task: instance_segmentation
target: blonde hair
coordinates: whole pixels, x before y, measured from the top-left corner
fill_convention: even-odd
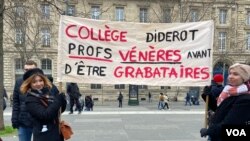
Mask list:
[[[44,82],[44,87],[48,87],[50,90],[52,87],[52,85],[48,78],[42,74],[38,73],[31,75],[30,77],[23,82],[20,88],[20,90],[22,94],[26,94],[29,89],[31,88],[31,84],[35,78],[36,76],[40,76],[41,78]]]

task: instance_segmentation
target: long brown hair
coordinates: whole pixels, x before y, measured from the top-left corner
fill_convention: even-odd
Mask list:
[[[31,84],[35,78],[36,76],[40,76],[41,78],[44,82],[44,87],[48,87],[50,90],[52,87],[52,85],[48,78],[42,74],[38,73],[34,74],[27,79],[23,82],[20,88],[20,90],[22,94],[26,94],[29,89],[31,88]]]

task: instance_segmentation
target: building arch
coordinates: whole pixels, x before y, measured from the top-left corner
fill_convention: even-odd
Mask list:
[[[233,64],[233,61],[231,59],[227,58],[221,58],[217,59],[214,63],[213,70],[213,76],[216,74],[222,74],[224,78],[224,86],[227,82],[228,72],[229,67]]]

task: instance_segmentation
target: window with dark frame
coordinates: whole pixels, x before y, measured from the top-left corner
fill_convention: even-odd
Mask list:
[[[16,30],[16,34],[15,39],[16,37],[15,42],[15,43],[19,45],[24,44],[24,33],[21,27],[17,27]]]
[[[75,5],[67,5],[67,15],[70,16],[75,16],[76,12],[76,10]]]
[[[138,89],[148,89],[148,86],[146,85],[138,85]]]
[[[171,89],[171,87],[169,86],[160,86],[160,89]]]
[[[170,8],[166,8],[165,10],[164,8],[164,14],[163,12],[164,18],[164,22],[167,23],[171,23],[172,22],[171,9]]]
[[[91,17],[92,19],[96,19],[96,20],[100,19],[100,6],[98,6],[94,5],[96,6],[91,6]]]
[[[191,12],[190,15],[191,13],[190,22],[197,22],[199,19],[199,11],[196,9],[191,9]]]
[[[52,61],[49,59],[42,59],[41,62],[41,66],[42,70],[52,70]]]
[[[226,48],[226,35],[227,37],[226,32],[219,32],[218,43],[219,41],[218,45],[219,43],[219,50],[224,51]]]
[[[51,37],[50,33],[50,29],[48,28],[42,28],[41,31],[42,36],[41,34],[42,38],[41,39],[42,41],[42,46],[50,46]]]
[[[19,3],[15,5],[15,16],[19,18],[22,18],[24,15],[24,8],[22,4],[20,3]]]
[[[227,10],[225,9],[220,9],[219,14],[219,23],[222,24],[226,24],[227,20]]]
[[[50,8],[49,4],[41,4],[41,7],[42,19],[46,20],[50,19]]]
[[[250,50],[250,32],[246,32],[248,33],[245,35],[247,35],[246,40],[246,50]]]
[[[16,58],[18,59],[15,59],[15,80],[16,80],[24,74],[24,65],[21,59],[20,58]]]
[[[140,22],[145,23],[149,22],[148,21],[148,9],[146,8],[140,8],[140,12],[139,19],[140,17]]]
[[[125,89],[125,84],[116,84],[115,87],[115,89]]]
[[[124,7],[116,7],[115,13],[116,21],[125,21],[124,12]]]
[[[102,85],[100,84],[90,84],[92,90],[93,89],[101,89],[102,87]]]
[[[47,76],[51,76],[52,78],[52,63],[51,59],[45,58],[47,59],[42,59],[41,62],[41,69],[45,72],[43,73]]]
[[[246,24],[249,25],[250,25],[250,10],[247,11],[246,20]]]

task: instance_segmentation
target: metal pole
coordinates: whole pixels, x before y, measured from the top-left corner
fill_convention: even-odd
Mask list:
[[[223,61],[223,78],[225,78],[225,59]],[[223,86],[224,84],[225,79],[223,81]]]
[[[102,106],[103,104],[103,84],[101,84],[102,86]]]
[[[209,97],[207,94],[206,98],[205,111],[205,117],[204,128],[207,128],[208,126],[208,105],[209,101]]]

